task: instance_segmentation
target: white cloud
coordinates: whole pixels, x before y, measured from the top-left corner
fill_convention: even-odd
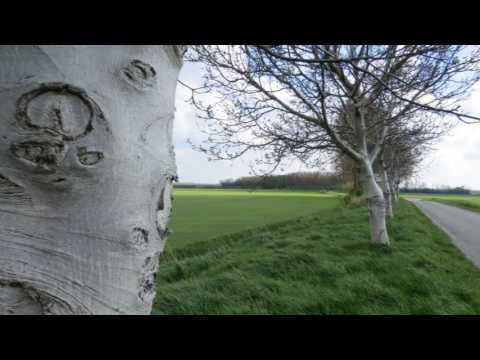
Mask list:
[[[460,123],[436,146],[436,150],[428,157],[424,163],[425,168],[421,171],[420,175],[421,181],[433,186],[443,185],[456,186],[465,186],[472,189],[480,190],[480,124],[468,124]],[[468,99],[464,100],[463,107],[466,113],[475,116],[480,117],[480,83],[474,89]]]
[[[445,185],[454,186],[465,186],[472,189],[480,189],[480,124],[467,125],[463,124],[456,128],[440,143],[436,146],[436,150],[429,156],[424,163],[424,168],[420,174],[421,181],[433,186]]]

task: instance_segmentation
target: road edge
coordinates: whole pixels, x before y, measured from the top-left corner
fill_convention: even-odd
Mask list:
[[[475,266],[480,269],[480,261],[477,265],[477,262],[467,254],[466,250],[463,249],[460,245],[461,243],[455,235],[454,235],[449,231],[442,225],[434,219],[421,209],[421,207],[417,205],[417,201],[418,202],[424,201],[420,199],[414,199],[416,200],[404,198],[406,199],[405,200],[411,203],[425,216],[436,226],[448,236],[451,240],[454,246],[461,251],[461,252],[465,257],[468,260]],[[450,205],[442,204],[448,206]]]

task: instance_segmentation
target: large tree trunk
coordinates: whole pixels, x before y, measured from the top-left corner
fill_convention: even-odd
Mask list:
[[[378,244],[389,245],[389,238],[386,223],[386,211],[384,195],[381,188],[376,181],[372,163],[367,158],[361,161],[362,167],[362,180],[364,192],[367,196],[367,200],[369,213],[369,222],[371,234],[371,238],[373,242]]]
[[[155,277],[159,256],[165,244],[171,205],[171,191],[176,172],[172,142],[175,90],[183,48],[174,46],[0,46],[0,314],[149,314],[155,294]]]
[[[374,171],[375,151],[375,147],[369,150],[369,145],[367,139],[367,133],[364,109],[355,108],[352,114],[354,121],[354,128],[360,155],[356,160],[360,167],[360,173],[364,196],[366,196],[369,215],[369,223],[372,242],[376,244],[389,245],[389,238],[386,225],[385,202],[383,192],[377,182]]]

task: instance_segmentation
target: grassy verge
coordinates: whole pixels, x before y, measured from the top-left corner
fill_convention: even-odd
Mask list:
[[[161,261],[158,282],[158,293],[152,314],[480,314],[480,270],[470,263],[445,235],[412,205],[402,200],[396,206],[396,219],[389,224],[393,244],[390,250],[379,248],[369,244],[368,215],[365,207],[326,209],[313,215],[211,240],[198,242],[179,249],[167,250]]]
[[[469,210],[476,211],[480,212],[480,196],[474,195],[443,195],[421,194],[402,194],[402,196],[421,199],[429,201],[434,201],[446,204],[455,206]]]
[[[454,199],[432,198],[429,199],[429,200],[438,202],[462,208],[468,210],[479,212],[480,212],[480,202],[473,202],[468,200]]]

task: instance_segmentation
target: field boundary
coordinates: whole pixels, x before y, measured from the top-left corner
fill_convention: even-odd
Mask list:
[[[311,213],[291,218],[286,220],[273,222],[259,226],[254,226],[240,231],[236,231],[228,234],[216,236],[211,238],[191,243],[179,248],[170,249],[164,254],[166,255],[178,259],[189,256],[194,251],[198,248],[207,247],[213,243],[221,242],[221,247],[229,246],[236,241],[246,236],[267,231],[273,231],[296,223],[303,219],[307,219],[322,213],[327,210],[319,210]],[[339,202],[339,203],[334,209],[339,210],[347,208]]]
[[[417,205],[416,201],[421,201],[423,200],[418,200],[414,201],[410,200],[405,200],[414,205],[418,212],[426,218],[434,225],[437,227],[449,237],[454,243],[458,241],[456,237],[439,223],[427,214]]]
[[[273,223],[191,244],[186,249],[178,249],[160,262],[160,269],[156,284],[158,290],[152,313],[156,315],[216,314],[221,315],[261,315],[326,314],[443,315],[480,314],[480,271],[451,240],[450,236],[411,202],[403,199],[395,205],[396,217],[388,222],[393,240],[391,249],[380,248],[370,242],[367,220],[368,210],[365,206],[347,208],[339,204],[335,213],[320,210],[311,214]]]
[[[444,204],[453,206],[467,210],[479,213],[480,211],[480,206],[471,203],[460,201],[462,200],[452,200],[446,199],[432,198],[427,200],[432,201]]]

